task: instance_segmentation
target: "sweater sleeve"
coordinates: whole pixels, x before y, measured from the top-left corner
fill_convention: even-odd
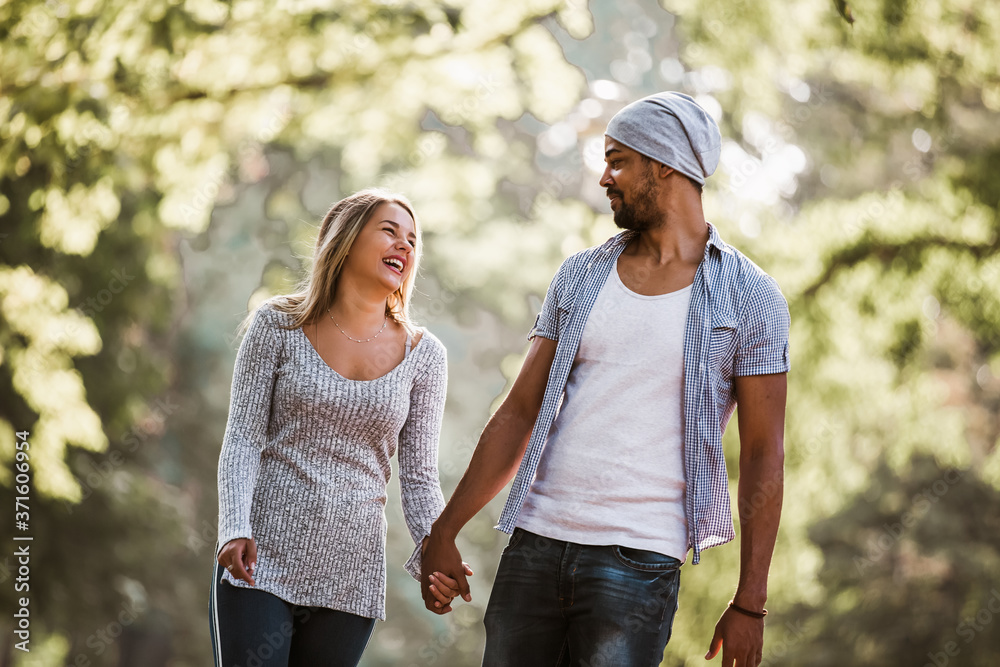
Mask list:
[[[438,447],[447,389],[447,364],[446,351],[439,341],[426,334],[419,344],[434,346],[427,366],[415,380],[411,392],[409,413],[399,435],[399,464],[402,508],[407,525],[416,548],[403,567],[416,579],[420,578],[422,540],[430,534],[431,526],[443,510],[444,504],[438,473]]]
[[[250,510],[260,462],[260,454],[265,444],[278,361],[278,343],[269,309],[263,305],[256,312],[238,351],[233,374],[230,408],[218,468],[219,516],[217,554],[226,543],[237,538],[251,538]]]

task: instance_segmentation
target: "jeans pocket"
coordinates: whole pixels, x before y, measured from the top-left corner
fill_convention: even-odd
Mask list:
[[[509,539],[508,543],[501,552],[501,556],[505,555],[514,549],[521,541],[525,531],[519,528],[515,528]]]
[[[681,562],[676,558],[656,552],[614,545],[612,551],[619,562],[629,568],[640,571],[661,573],[679,569]]]

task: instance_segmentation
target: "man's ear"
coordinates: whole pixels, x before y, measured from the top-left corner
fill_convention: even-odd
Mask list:
[[[658,163],[658,176],[661,178],[665,178],[675,171],[675,169],[666,165],[662,163]]]

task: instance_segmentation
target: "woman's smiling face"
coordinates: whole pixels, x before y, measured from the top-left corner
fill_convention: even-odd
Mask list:
[[[375,209],[353,243],[343,268],[345,272],[363,279],[374,280],[385,286],[389,293],[397,291],[411,271],[417,240],[415,223],[404,207],[391,202],[384,202]]]

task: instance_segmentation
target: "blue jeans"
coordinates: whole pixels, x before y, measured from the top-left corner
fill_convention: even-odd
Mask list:
[[[616,546],[589,546],[551,539],[517,528],[503,553],[484,621],[487,637],[483,667],[550,667],[568,665],[584,667],[658,666],[670,636],[676,608],[681,564],[678,559],[653,552]]]
[[[291,604],[265,591],[234,586],[222,580],[223,567],[216,563],[210,598],[210,629],[216,667],[356,667],[375,627],[375,620],[336,610]]]

